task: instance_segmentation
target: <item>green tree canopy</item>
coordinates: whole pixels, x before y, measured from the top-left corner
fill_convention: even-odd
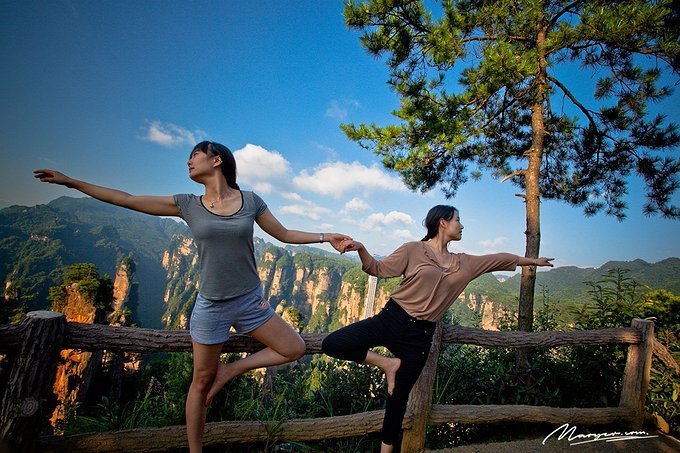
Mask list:
[[[525,189],[532,170],[527,163],[531,154],[540,152],[536,174],[542,198],[562,200],[585,209],[586,215],[602,211],[623,219],[628,178],[633,173],[643,177],[647,190],[646,212],[677,218],[680,213],[670,200],[678,185],[679,162],[669,152],[679,141],[675,125],[666,123],[662,114],[649,118],[649,105],[671,94],[671,89],[658,84],[663,68],[677,75],[680,51],[677,1],[540,1],[536,0],[466,1],[442,1],[436,19],[419,0],[372,0],[360,3],[348,2],[345,11],[347,25],[363,31],[361,42],[375,56],[387,56],[390,73],[389,83],[401,97],[401,108],[394,112],[400,123],[381,127],[374,124],[344,125],[345,134],[382,157],[385,167],[399,171],[408,187],[425,191],[441,184],[447,196],[453,196],[461,184],[487,170],[498,178],[512,177],[513,182]],[[576,64],[584,77],[562,77],[564,67]],[[589,95],[584,95],[591,75],[594,81]],[[544,133],[542,143],[535,138]]]
[[[526,217],[526,256],[536,258],[540,251],[540,198],[560,200],[583,208],[588,216],[603,211],[620,219],[625,217],[627,185],[634,174],[644,180],[647,199],[644,211],[680,219],[680,212],[670,199],[679,186],[680,163],[673,151],[680,139],[674,124],[667,123],[663,115],[649,116],[649,105],[671,94],[670,88],[659,85],[662,69],[677,77],[680,51],[677,1],[533,0],[444,0],[436,3],[437,13],[428,12],[422,0],[370,0],[345,3],[346,24],[363,32],[361,42],[372,55],[386,57],[390,73],[389,84],[401,98],[401,107],[393,112],[399,124],[380,126],[374,124],[342,125],[347,136],[380,156],[385,167],[398,171],[409,188],[425,191],[440,185],[448,198],[454,195],[461,184],[488,171],[496,178],[509,179],[524,190]],[[532,328],[535,267],[523,267],[520,295],[519,328],[528,332]],[[578,67],[579,77],[562,77],[569,68]]]

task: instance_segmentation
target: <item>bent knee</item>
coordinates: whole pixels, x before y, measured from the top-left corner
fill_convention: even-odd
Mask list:
[[[302,338],[298,338],[295,343],[290,346],[284,355],[289,361],[294,361],[299,359],[305,355],[306,351],[306,344]]]
[[[201,392],[207,392],[211,387],[215,379],[216,373],[215,371],[200,371],[194,370],[194,372],[191,385],[197,390]]]

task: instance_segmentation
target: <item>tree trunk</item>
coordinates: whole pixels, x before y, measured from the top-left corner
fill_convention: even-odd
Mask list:
[[[48,423],[48,419],[56,404],[56,397],[52,391],[60,350],[66,328],[66,321],[63,314],[47,311],[35,311],[27,314],[22,323],[23,341],[11,372],[0,406],[0,451],[5,441],[9,451],[33,451],[34,444],[42,430]]]
[[[538,258],[540,250],[540,170],[544,148],[545,139],[544,112],[545,99],[547,91],[547,67],[545,46],[546,30],[543,24],[538,24],[537,29],[537,39],[536,43],[539,59],[535,101],[531,108],[532,112],[532,145],[528,155],[528,167],[525,175],[526,181],[526,244],[525,257],[532,258]],[[520,331],[532,331],[533,322],[534,297],[536,274],[536,266],[524,266],[522,270],[519,301],[518,327]],[[517,351],[516,363],[519,370],[528,366],[529,350],[524,348]]]

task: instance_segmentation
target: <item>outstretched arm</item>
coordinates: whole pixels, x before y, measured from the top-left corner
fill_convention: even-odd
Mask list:
[[[520,257],[518,263],[519,266],[537,266],[539,267],[544,266],[553,267],[552,260],[553,262],[554,258],[550,258],[540,257],[535,259],[533,258]]]
[[[256,218],[258,225],[267,233],[281,242],[292,244],[303,244],[329,242],[338,252],[342,253],[346,250],[340,245],[346,240],[352,240],[349,236],[337,233],[312,233],[295,230],[290,230],[284,227],[267,208],[262,215]]]
[[[407,244],[404,244],[388,256],[380,260],[376,260],[367,250],[364,245],[360,242],[348,239],[341,243],[341,247],[346,251],[357,251],[362,264],[362,270],[370,275],[381,277],[394,277],[402,275],[405,271],[408,263],[408,257]]]
[[[366,268],[372,264],[375,259],[367,250],[361,242],[350,239],[342,241],[341,247],[343,247],[345,252],[353,251],[357,251],[363,267]]]
[[[172,196],[137,196],[118,190],[95,185],[87,182],[74,179],[54,170],[44,169],[34,171],[34,177],[44,182],[61,185],[75,189],[85,194],[102,201],[119,206],[153,215],[170,216],[179,216],[180,212],[176,205]]]

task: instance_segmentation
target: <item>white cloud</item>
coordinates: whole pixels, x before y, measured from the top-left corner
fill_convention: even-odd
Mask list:
[[[354,197],[346,203],[342,211],[342,212],[347,213],[354,211],[365,211],[370,209],[370,205],[365,201],[356,197]]]
[[[206,133],[200,130],[191,131],[180,126],[170,123],[163,123],[157,120],[149,122],[148,127],[144,130],[144,135],[138,138],[143,140],[153,142],[165,147],[193,146],[206,138]]]
[[[503,245],[507,242],[508,238],[504,237],[500,236],[502,237],[497,237],[493,239],[485,240],[480,241],[480,245],[485,249],[489,250],[490,249],[492,250],[497,248]]]
[[[313,220],[320,220],[324,216],[330,214],[332,210],[319,206],[312,202],[301,197],[299,194],[290,192],[285,192],[280,195],[286,199],[294,202],[296,204],[283,206],[276,211],[287,214],[291,214],[309,218]]]
[[[326,215],[332,212],[330,210],[313,204],[299,204],[295,205],[287,205],[280,208],[276,211],[286,214],[291,214],[309,218],[317,221],[321,219],[325,215]]]
[[[325,195],[330,195],[334,197],[339,197],[347,191],[355,189],[374,189],[406,192],[406,188],[398,178],[389,175],[375,164],[370,167],[366,167],[358,162],[346,163],[342,162],[322,163],[310,173],[306,170],[302,170],[299,175],[293,178],[293,183],[297,188]]]
[[[330,107],[328,107],[325,113],[325,116],[341,121],[343,121],[348,115],[350,109],[357,110],[360,106],[359,101],[351,99],[346,99],[342,101],[332,100]]]
[[[317,149],[326,153],[330,156],[334,158],[336,158],[337,154],[335,149],[317,142],[312,143],[314,144]]]
[[[272,184],[267,182],[253,182],[252,185],[255,192],[263,194],[269,194],[273,192],[274,188]]]
[[[299,194],[290,192],[285,192],[281,194],[281,197],[288,200],[296,202],[304,202],[311,203],[311,202],[304,200]]]
[[[46,157],[41,157],[41,159],[47,162],[51,165],[56,166],[60,165],[58,164],[54,161]]]
[[[274,187],[272,183],[283,179],[290,171],[290,163],[279,153],[275,151],[269,151],[259,145],[248,144],[244,147],[234,152],[234,156],[237,164],[237,181],[242,181],[253,186],[256,191],[264,193],[271,193]]]
[[[341,108],[336,100],[333,100],[330,107],[326,110],[325,115],[327,117],[333,118],[341,121],[345,119],[348,113],[347,109]]]
[[[391,239],[403,241],[410,241],[415,240],[417,239],[411,231],[403,229],[397,229],[392,232],[390,236]]]
[[[281,194],[282,199],[283,198],[305,206],[314,207],[318,207],[318,205],[313,202],[303,198],[299,194],[292,192],[285,192]]]
[[[415,225],[415,222],[411,216],[405,213],[397,211],[391,211],[386,215],[382,213],[375,213],[370,215],[361,222],[360,226],[366,230],[380,232],[384,231],[384,227],[392,227],[396,224],[409,225]]]
[[[408,225],[415,225],[415,222],[412,217],[408,214],[402,212],[396,211],[390,211],[384,218],[383,222],[387,225],[398,223],[402,223]]]
[[[362,212],[367,211],[371,209],[370,205],[365,201],[359,198],[355,197],[345,203],[344,207],[338,212],[342,217],[343,221],[349,224],[360,225],[360,223],[356,217]]]

